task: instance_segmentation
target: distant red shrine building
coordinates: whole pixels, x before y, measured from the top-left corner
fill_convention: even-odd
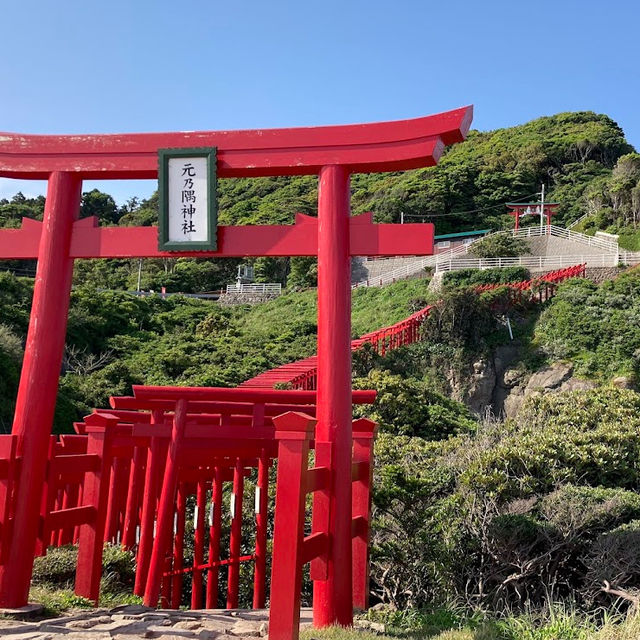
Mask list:
[[[316,469],[310,470],[306,486],[293,505],[289,499],[276,504],[276,528],[305,506],[305,492],[315,491],[313,509],[314,534],[302,540],[302,530],[291,531],[291,552],[283,545],[273,553],[271,638],[295,638],[302,564],[312,560],[315,626],[353,623],[352,539],[368,529],[368,512],[352,517],[352,482],[366,471],[365,460],[356,463],[352,422],[350,256],[427,255],[433,253],[433,224],[373,224],[371,214],[350,217],[350,173],[396,171],[436,165],[445,147],[464,140],[472,121],[472,106],[451,111],[416,119],[381,123],[311,128],[208,132],[52,136],[0,133],[0,177],[49,181],[43,222],[25,219],[20,229],[0,229],[0,259],[38,259],[33,302],[11,436],[0,444],[0,607],[19,607],[27,602],[37,539],[43,540],[41,508],[56,449],[51,430],[65,341],[74,260],[100,258],[171,257],[318,256],[318,385],[314,393],[315,419],[298,418],[275,434],[297,465],[314,441]],[[156,227],[99,227],[96,218],[78,220],[83,180],[157,179],[160,150],[209,149],[219,178],[302,175],[318,175],[318,217],[298,216],[294,225],[266,226],[221,226],[216,229],[215,250],[160,251]],[[140,401],[174,407],[161,427],[172,444],[167,451],[167,476],[175,479],[174,438],[188,437],[190,403],[201,397],[205,407],[221,390],[139,389]],[[102,540],[95,526],[103,515],[96,506],[106,501],[108,490],[95,467],[100,456],[95,452],[76,462],[88,481],[82,506],[56,512],[56,522],[81,528],[101,555]],[[162,548],[154,546],[145,601],[158,600],[158,562],[163,562]],[[117,427],[118,416],[108,414],[88,422],[97,452],[111,422]],[[160,501],[165,507],[174,505],[175,485],[165,481]],[[99,587],[99,572],[83,573],[82,591]],[[264,415],[265,400],[256,392],[254,416]],[[169,527],[168,511],[159,515],[163,530]],[[93,555],[90,563],[99,569],[100,556]],[[366,576],[366,566],[359,564],[360,575]],[[240,468],[234,478],[234,488],[242,473]],[[273,618],[276,601],[279,614]]]
[[[559,203],[548,202],[543,203],[539,202],[530,202],[528,203],[507,203],[507,207],[510,209],[508,213],[515,218],[515,223],[514,230],[519,230],[520,226],[520,218],[527,215],[538,216],[542,219],[543,215],[546,220],[546,226],[551,227],[551,217],[556,214]],[[541,211],[541,206],[544,209]]]

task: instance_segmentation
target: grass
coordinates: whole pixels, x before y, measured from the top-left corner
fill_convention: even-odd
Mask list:
[[[428,279],[414,279],[401,281],[384,287],[357,288],[352,294],[352,336],[356,337],[382,327],[390,325],[408,316],[415,310],[411,306],[412,301],[424,301],[426,305]],[[287,293],[272,301],[249,307],[244,307],[233,316],[239,333],[249,332],[253,335],[272,332],[274,327],[282,328],[284,324],[292,322],[298,323],[307,322],[315,324],[317,320],[317,294],[315,290]]]
[[[640,251],[640,230],[624,230],[619,233],[619,246],[624,249],[631,251]]]
[[[56,589],[42,585],[31,587],[29,595],[29,601],[40,604],[44,607],[43,614],[45,618],[58,616],[67,611],[74,609],[89,609],[93,607],[93,603],[85,598],[78,596],[70,589]]]
[[[35,602],[44,605],[44,617],[53,617],[70,610],[81,608],[90,608],[94,605],[90,601],[75,594],[72,589],[74,581],[77,558],[77,548],[70,545],[49,549],[47,554],[35,559],[32,585],[29,598],[31,602]],[[140,604],[142,599],[131,594],[130,590],[134,575],[134,556],[130,552],[122,550],[119,546],[107,544],[104,549],[102,566],[103,570],[99,605],[108,608],[124,604]]]
[[[461,610],[443,608],[432,612],[406,611],[386,611],[381,615],[370,611],[368,617],[372,619],[385,619],[385,633],[377,633],[372,631],[334,627],[320,630],[304,629],[301,633],[301,640],[396,640],[400,638],[432,640],[638,640],[640,636],[640,617],[620,618],[607,618],[598,625],[591,619],[581,615],[569,606],[556,605],[547,613],[533,612],[527,615],[490,618],[488,614],[473,613],[465,615]]]
[[[42,618],[56,617],[73,610],[93,608],[93,603],[86,598],[76,595],[71,588],[57,588],[50,585],[35,585],[30,588],[29,601],[40,604],[44,607],[42,614]],[[112,608],[120,605],[137,604],[142,604],[142,598],[126,592],[101,592],[99,607]]]

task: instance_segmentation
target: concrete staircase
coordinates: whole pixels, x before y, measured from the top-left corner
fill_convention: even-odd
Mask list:
[[[474,243],[432,256],[420,257],[404,257],[381,259],[354,258],[352,269],[352,286],[382,286],[398,280],[424,275],[426,267],[436,272],[472,268],[489,268],[513,266],[523,266],[535,273],[585,263],[590,267],[615,267],[620,263],[629,265],[640,264],[640,252],[628,252],[620,249],[616,241],[608,239],[589,236],[553,225],[549,227],[530,227],[514,231],[500,231],[489,235],[508,234],[524,239],[530,249],[530,254],[514,258],[475,258],[468,253],[468,248]]]

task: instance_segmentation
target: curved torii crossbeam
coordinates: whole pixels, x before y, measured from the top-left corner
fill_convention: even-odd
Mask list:
[[[221,132],[199,132],[99,135],[27,135],[0,133],[0,177],[49,180],[43,223],[26,220],[20,230],[0,230],[0,259],[38,258],[33,302],[12,432],[17,437],[24,473],[16,489],[13,525],[9,542],[4,534],[0,566],[0,607],[17,607],[27,603],[39,522],[39,510],[65,339],[74,258],[159,256],[155,227],[97,227],[95,219],[78,221],[82,184],[85,179],[152,179],[158,176],[158,148],[217,147],[217,174],[221,177],[277,176],[313,174],[319,175],[318,220],[300,216],[294,225],[248,227],[218,227],[219,251],[169,254],[221,257],[244,255],[318,255],[318,365],[316,442],[324,445],[316,450],[316,465],[330,468],[334,489],[314,497],[314,527],[323,526],[332,543],[325,559],[326,575],[314,581],[314,623],[319,626],[352,624],[351,525],[352,432],[351,381],[351,317],[350,256],[359,255],[432,254],[434,225],[373,225],[370,214],[350,218],[350,173],[407,170],[436,164],[445,146],[465,139],[473,114],[471,106],[431,116],[392,122],[324,127]]]
[[[152,179],[157,177],[158,166],[157,150],[161,148],[218,147],[218,176],[224,177],[271,176],[317,174],[325,165],[341,165],[349,168],[350,172],[380,172],[412,169],[436,164],[445,146],[462,141],[468,132],[472,117],[471,106],[415,119],[368,124],[238,131],[89,135],[25,135],[0,132],[0,177],[32,179],[47,179],[52,171],[76,173],[81,179]]]

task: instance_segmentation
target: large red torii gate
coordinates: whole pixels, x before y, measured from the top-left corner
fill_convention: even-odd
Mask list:
[[[315,462],[331,468],[334,488],[329,499],[320,497],[313,511],[329,521],[330,546],[327,581],[319,582],[314,592],[314,624],[351,624],[351,388],[350,255],[423,255],[433,253],[433,224],[373,225],[370,214],[350,218],[350,173],[407,170],[436,164],[445,146],[464,140],[473,114],[471,106],[417,119],[381,123],[308,128],[241,131],[104,135],[43,136],[0,133],[0,177],[49,180],[43,223],[25,219],[20,230],[0,230],[0,259],[38,258],[31,315],[12,431],[18,437],[25,473],[17,489],[13,536],[6,563],[0,567],[0,606],[13,607],[27,603],[50,434],[64,346],[74,258],[175,257],[318,256],[318,376],[316,440],[332,443],[322,450],[326,458]],[[159,252],[156,227],[100,228],[95,219],[78,220],[83,179],[155,179],[158,174],[158,148],[190,148],[216,146],[218,177],[241,177],[315,174],[319,175],[318,219],[300,215],[293,226],[218,227],[218,251]]]

